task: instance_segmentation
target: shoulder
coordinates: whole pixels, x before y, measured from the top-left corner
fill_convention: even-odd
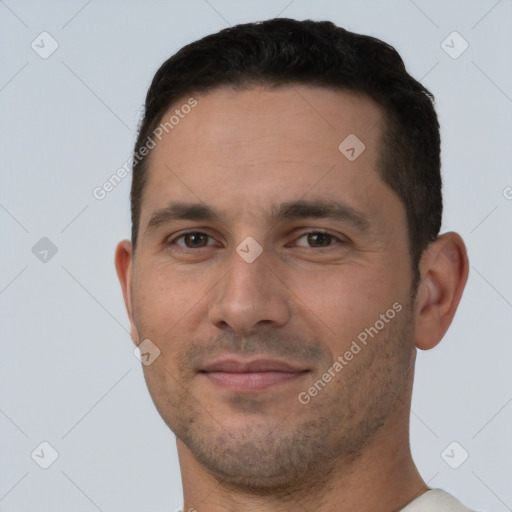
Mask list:
[[[405,507],[400,512],[469,512],[473,512],[460,503],[457,499],[448,493],[440,489],[431,489],[423,494]]]

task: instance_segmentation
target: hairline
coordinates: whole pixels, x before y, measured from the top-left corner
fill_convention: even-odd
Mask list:
[[[293,85],[300,85],[337,92],[343,92],[369,100],[377,106],[382,114],[380,121],[384,122],[379,127],[378,147],[375,170],[381,179],[387,164],[383,149],[386,141],[385,133],[387,128],[391,132],[395,123],[388,108],[367,92],[348,87],[331,84],[314,83],[306,80],[275,81],[258,78],[242,78],[240,82],[232,83],[227,82],[197,88],[192,87],[175,98],[162,110],[146,128],[146,133],[151,134],[162,122],[167,113],[187,97],[200,97],[224,89],[230,89],[236,92],[255,89],[259,86],[272,90],[286,87],[293,89]],[[140,226],[142,204],[150,170],[151,158],[153,151],[151,150],[145,157],[134,165],[139,173],[139,177],[141,188],[138,207],[138,219],[132,219],[136,222],[137,242]],[[406,208],[402,198],[383,180],[396,195]]]
[[[409,207],[396,190],[385,179],[386,172],[392,164],[396,164],[396,156],[391,157],[387,149],[389,142],[396,139],[397,121],[391,109],[385,104],[367,91],[347,86],[321,83],[314,80],[276,80],[257,77],[242,77],[239,81],[220,83],[199,87],[192,86],[174,98],[154,119],[147,127],[146,133],[151,133],[160,124],[167,113],[187,97],[201,97],[225,89],[237,92],[255,89],[262,87],[268,90],[287,88],[293,89],[293,85],[298,85],[338,92],[344,92],[353,96],[367,99],[377,106],[382,115],[377,125],[379,130],[376,159],[374,171],[382,181],[398,198],[404,209],[409,255],[414,281],[419,279],[417,255],[413,254],[414,240],[412,239],[413,233],[413,227],[409,220]],[[147,186],[150,169],[152,151],[138,163],[139,181],[141,186],[136,223],[137,236],[133,247],[132,256],[134,259],[138,243],[143,200]]]

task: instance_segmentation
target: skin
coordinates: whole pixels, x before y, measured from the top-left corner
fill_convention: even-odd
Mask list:
[[[376,164],[384,120],[381,108],[365,96],[323,88],[296,85],[270,89],[259,86],[240,90],[221,88],[197,97],[198,105],[151,152],[135,257],[128,239],[117,244],[115,261],[136,345],[148,338],[162,351],[152,364],[143,367],[147,385],[157,409],[176,436],[183,483],[184,510],[233,511],[397,511],[428,489],[412,461],[409,443],[409,417],[416,349],[431,349],[442,339],[455,314],[469,272],[464,241],[453,231],[439,236],[422,255],[418,290],[412,290],[413,272],[409,255],[406,214],[401,200],[377,175]],[[262,355],[287,361],[307,371],[296,378],[261,391],[233,391],[220,387],[199,371],[206,363],[227,355],[251,359]],[[271,220],[271,207],[300,199],[343,202],[367,217],[371,226],[364,232],[345,220],[310,218]],[[348,350],[360,332],[375,324],[396,302],[403,307],[341,370],[305,405],[298,400],[299,393],[306,391]],[[146,230],[151,214],[175,200],[205,204],[219,212],[214,220],[177,220]],[[365,143],[365,151],[351,162],[337,148],[350,133]],[[259,243],[263,252],[250,264],[235,249],[249,235]],[[209,235],[179,238],[186,229]],[[333,238],[312,234],[325,231]]]

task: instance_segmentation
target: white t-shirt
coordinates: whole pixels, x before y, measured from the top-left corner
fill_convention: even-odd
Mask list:
[[[473,512],[464,506],[455,498],[446,492],[440,489],[431,489],[420,496],[400,511],[401,512]]]

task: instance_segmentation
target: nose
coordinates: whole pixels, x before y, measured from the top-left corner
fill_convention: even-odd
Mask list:
[[[264,252],[253,263],[248,263],[235,252],[233,252],[228,273],[215,288],[209,307],[209,321],[219,329],[224,330],[230,328],[241,334],[246,335],[263,326],[274,327],[282,327],[287,323],[290,317],[290,291],[278,276],[277,270],[272,268]]]

